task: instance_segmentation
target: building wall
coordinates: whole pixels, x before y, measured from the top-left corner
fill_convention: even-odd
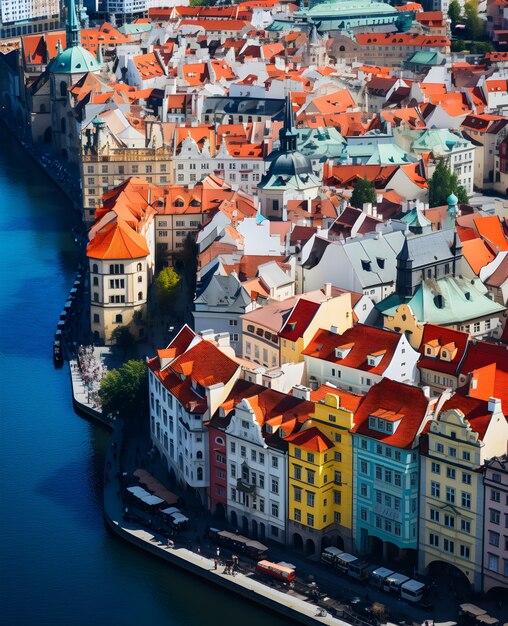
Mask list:
[[[149,257],[137,259],[104,260],[89,258],[90,285],[91,325],[92,332],[105,341],[110,342],[114,328],[131,324],[133,316],[137,311],[141,311],[142,317],[146,320],[147,295],[153,269],[150,265]]]
[[[508,589],[508,467],[506,455],[498,459],[494,458],[486,464],[484,476],[484,520],[483,583],[483,591],[487,592],[492,589],[499,588]]]
[[[248,402],[244,400],[235,407],[235,413],[227,429],[228,487],[228,498],[227,509],[230,522],[237,525],[240,531],[250,532],[262,540],[266,538],[283,543],[286,543],[287,495],[287,478],[285,453],[280,450],[267,446],[253,412]]]
[[[243,358],[267,367],[272,367],[280,365],[279,358],[279,339],[277,334],[258,324],[251,324],[248,320],[242,319],[242,354]],[[266,333],[270,335],[270,339],[266,338]]]
[[[353,512],[354,534],[358,551],[363,552],[372,550],[372,538],[395,545],[400,549],[411,549],[416,550],[418,542],[418,488],[419,457],[417,449],[409,450],[383,445],[382,442],[364,436],[353,434],[353,455],[354,505]]]

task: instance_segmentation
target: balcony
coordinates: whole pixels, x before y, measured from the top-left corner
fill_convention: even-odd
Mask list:
[[[240,477],[237,481],[237,490],[244,493],[251,494],[255,494],[256,492],[256,485],[254,484],[249,483]]]

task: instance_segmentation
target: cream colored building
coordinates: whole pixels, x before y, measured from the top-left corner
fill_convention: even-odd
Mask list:
[[[508,425],[501,408],[501,402],[494,398],[483,400],[477,397],[455,394],[438,409],[438,418],[431,422],[428,437],[428,451],[421,454],[420,473],[419,571],[431,574],[433,570],[448,568],[452,584],[466,584],[466,579],[474,591],[482,591],[482,581],[484,488],[482,473],[478,471],[486,460],[505,451],[508,434]]]

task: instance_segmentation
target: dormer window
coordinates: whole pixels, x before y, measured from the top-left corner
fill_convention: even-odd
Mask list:
[[[346,344],[341,346],[340,346],[335,349],[335,355],[337,359],[343,359],[347,357],[351,350],[354,344]]]
[[[425,354],[430,357],[435,358],[437,358],[441,347],[439,341],[436,339],[434,339],[425,344]]]
[[[371,271],[371,261],[369,260],[363,260],[361,261],[362,267],[362,269],[365,271]]]
[[[369,354],[367,358],[368,365],[371,367],[376,367],[380,363],[382,359],[385,354],[384,350],[371,354]]]
[[[373,414],[369,415],[369,428],[378,432],[389,435],[395,433],[404,415],[391,410],[379,408]]]
[[[385,259],[377,257],[379,258],[375,259],[377,260],[377,265],[378,263],[379,268],[384,269],[385,265]]]

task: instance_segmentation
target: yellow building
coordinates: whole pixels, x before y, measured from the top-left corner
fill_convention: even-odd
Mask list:
[[[353,425],[353,416],[361,401],[361,397],[324,384],[309,397],[316,404],[313,418],[307,421],[302,431],[287,439],[289,445],[288,542],[297,547],[303,547],[306,554],[320,551],[329,544],[348,550],[353,546],[352,525],[352,463],[353,459],[352,440],[349,430]]]
[[[488,400],[472,396],[472,390],[468,396],[456,393],[443,404],[437,419],[431,422],[428,437],[428,450],[422,452],[420,474],[419,571],[431,574],[435,571],[447,571],[455,592],[461,596],[471,590],[482,591],[482,545],[484,530],[484,496],[483,477],[480,469],[486,460],[504,452],[508,435],[508,425],[501,409],[501,402],[493,397]]]
[[[338,289],[326,283],[322,291],[326,299],[321,301],[307,299],[305,294],[298,300],[284,324],[279,333],[280,355],[280,364],[293,362],[297,363],[304,361],[303,351],[311,341],[319,329],[336,329],[337,334],[342,334],[353,325],[352,293]]]

